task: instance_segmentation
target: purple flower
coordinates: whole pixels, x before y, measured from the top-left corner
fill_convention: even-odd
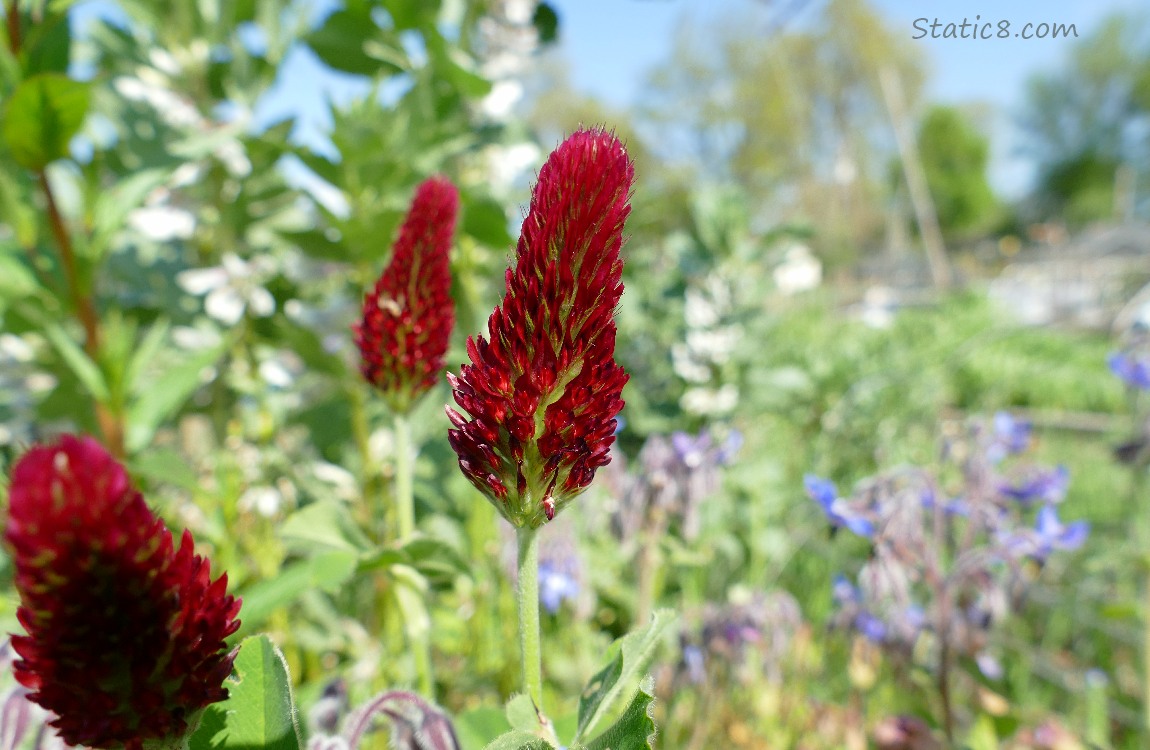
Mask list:
[[[1141,356],[1128,352],[1114,352],[1108,358],[1108,366],[1113,373],[1129,386],[1135,388],[1143,390],[1150,390],[1150,359],[1145,356]]]
[[[1065,497],[1069,482],[1069,473],[1066,467],[1059,466],[1051,470],[1044,470],[1034,473],[1015,484],[1001,483],[999,489],[1002,495],[1015,500],[1026,505],[1039,501],[1050,504],[1061,502]]]
[[[886,640],[887,634],[887,625],[878,617],[865,610],[861,610],[855,617],[853,623],[856,630],[868,640],[876,644],[881,644]]]
[[[945,514],[967,517],[970,512],[969,505],[965,499],[960,497],[947,501],[941,506]],[[922,508],[929,510],[933,510],[936,505],[936,499],[933,489],[928,487],[922,491]]]
[[[874,532],[874,526],[872,522],[853,509],[842,499],[837,496],[837,490],[833,482],[808,473],[804,478],[804,483],[808,496],[818,504],[834,528],[845,527],[860,537],[871,537]]]
[[[724,465],[729,464],[734,458],[741,448],[744,443],[744,437],[742,433],[735,429],[731,429],[728,434],[724,444],[720,447],[716,453],[716,459],[720,465]]]
[[[672,445],[681,462],[689,468],[698,468],[706,459],[712,443],[709,433],[704,429],[696,437],[681,431],[674,431],[671,436]]]
[[[1053,550],[1073,550],[1082,546],[1089,533],[1089,524],[1084,521],[1076,521],[1065,525],[1059,520],[1055,507],[1051,505],[1045,505],[1038,513],[1035,529],[1045,554]]]
[[[1032,426],[1029,421],[1017,419],[1008,412],[1000,411],[995,414],[993,420],[993,428],[994,434],[990,445],[987,450],[987,457],[993,463],[1000,463],[1007,455],[1015,455],[1025,452],[1029,445],[1032,431]]]
[[[688,644],[682,648],[682,655],[683,663],[690,681],[695,684],[703,684],[706,680],[705,655],[702,649],[698,645],[692,644]]]
[[[540,600],[546,610],[552,614],[557,613],[564,600],[574,600],[579,594],[579,585],[575,577],[550,560],[542,560],[539,566],[539,594]]]
[[[858,589],[842,574],[836,574],[833,580],[832,591],[832,595],[834,603],[841,608],[851,604],[858,604],[861,600],[861,595]]]

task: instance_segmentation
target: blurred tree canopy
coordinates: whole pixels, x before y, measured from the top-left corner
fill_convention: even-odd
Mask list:
[[[1026,148],[1038,165],[1037,206],[1041,218],[1060,218],[1073,225],[1115,216],[1127,196],[1116,196],[1116,190],[1127,190],[1120,169],[1131,171],[1125,182],[1130,185],[1150,178],[1150,138],[1146,137],[1150,118],[1150,25],[1145,14],[1115,16],[1074,46],[1063,69],[1034,78],[1028,84],[1020,123],[1027,135]]]
[[[889,26],[865,0],[830,0],[810,22],[789,30],[771,30],[764,10],[723,19],[717,26],[685,25],[679,31],[670,60],[651,75],[647,97],[640,107],[640,131],[649,134],[651,148],[673,166],[686,164],[697,178],[734,183],[747,192],[757,231],[781,222],[806,221],[821,227],[815,241],[828,255],[846,258],[879,235],[884,222],[883,168],[893,148],[890,123],[879,84],[879,70],[889,65],[901,82],[910,107],[921,98],[924,64],[913,44]]]
[[[987,178],[987,168],[989,157],[989,142],[957,107],[933,106],[926,113],[920,125],[917,142],[925,176],[942,231],[949,237],[959,237],[987,229],[996,216],[997,202]]]

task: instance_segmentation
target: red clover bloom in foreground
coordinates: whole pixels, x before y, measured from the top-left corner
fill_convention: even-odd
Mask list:
[[[458,377],[448,374],[456,402],[471,418],[447,409],[454,428],[448,433],[463,472],[515,527],[539,528],[591,483],[596,469],[607,464],[627,376],[614,360],[616,328],[613,316],[623,290],[620,250],[634,172],[623,145],[608,131],[578,130],[553,152],[540,171],[518,245],[515,267],[506,272],[506,294],[488,321],[488,339],[481,335],[466,342],[471,363],[463,365]]]
[[[454,321],[449,256],[459,202],[457,190],[445,177],[433,177],[420,184],[395,244],[392,259],[373,289],[365,296],[362,321],[354,327],[355,341],[361,352],[361,371],[369,382],[382,391],[390,406],[399,413],[406,413],[423,393],[432,387],[444,366],[444,359]]]
[[[208,561],[194,552],[191,534],[185,531],[177,551],[172,535],[131,484],[126,471],[93,438],[64,436],[56,444],[34,447],[22,457],[12,470],[9,509],[3,540],[13,559],[21,606],[16,614],[29,635],[12,637],[12,646],[22,659],[14,664],[15,677],[32,692],[28,698],[59,716],[52,723],[63,740],[72,745],[139,750],[145,741],[179,739],[205,706],[228,697],[222,683],[231,670],[234,655],[227,653],[223,639],[237,630],[240,601],[226,593],[227,574],[212,581]]]

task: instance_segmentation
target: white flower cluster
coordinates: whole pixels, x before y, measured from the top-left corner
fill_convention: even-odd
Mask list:
[[[672,363],[675,373],[690,385],[681,398],[680,405],[687,413],[716,417],[730,414],[737,404],[739,393],[735,384],[720,382],[721,368],[728,363],[742,338],[743,332],[739,325],[727,322],[733,307],[730,285],[724,278],[713,274],[705,279],[700,287],[693,287],[686,290],[684,317],[687,328],[685,341],[672,346]]]

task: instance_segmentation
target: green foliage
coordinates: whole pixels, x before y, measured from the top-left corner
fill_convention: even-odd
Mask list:
[[[629,695],[654,658],[657,649],[664,639],[667,630],[676,619],[676,615],[670,610],[660,610],[655,612],[650,623],[617,641],[608,653],[607,665],[591,679],[580,698],[578,724],[574,741],[583,741],[603,718],[615,708],[615,704]]]
[[[34,171],[41,170],[50,163],[65,156],[68,152],[69,141],[78,132],[88,112],[89,100],[89,88],[87,84],[72,80],[58,73],[40,73],[24,80],[12,94],[5,106],[3,114],[3,135],[12,158],[21,166]]]
[[[930,109],[924,117],[919,129],[918,148],[931,197],[943,232],[952,236],[974,233],[986,229],[995,217],[996,201],[987,179],[989,152],[989,141],[972,126],[957,108],[936,106]]]
[[[190,750],[302,750],[302,739],[296,721],[296,714],[286,662],[282,653],[266,636],[256,636],[242,641],[235,661],[233,675],[225,683],[229,693],[227,700],[209,706],[205,711],[198,730],[189,739]]]
[[[1062,70],[1038,75],[1028,83],[1021,123],[1029,135],[1025,143],[1039,165],[1039,187],[1037,192],[1043,217],[1061,218],[1075,226],[1116,215],[1115,185],[1118,167],[1127,166],[1140,181],[1146,178],[1145,144],[1135,135],[1150,119],[1150,103],[1145,94],[1146,71],[1150,65],[1150,44],[1147,40],[1148,16],[1134,13],[1113,15],[1093,33],[1076,41]]]

